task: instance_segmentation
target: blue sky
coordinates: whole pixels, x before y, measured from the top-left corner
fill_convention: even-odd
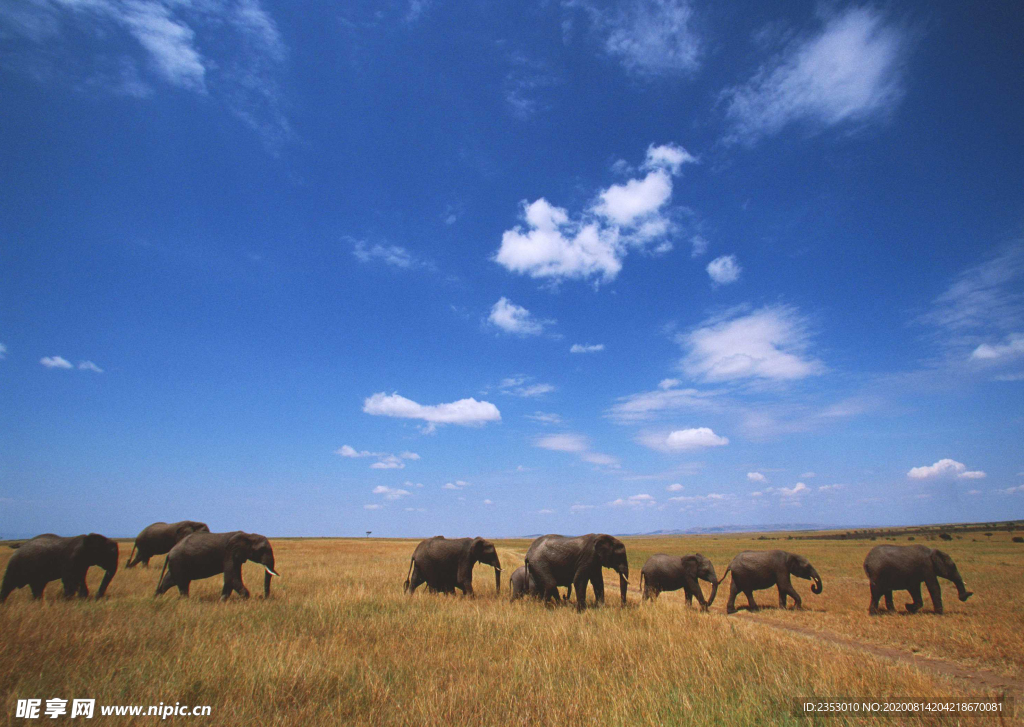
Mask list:
[[[131,536],[153,520],[202,519],[215,530],[242,529],[276,535],[502,536],[546,532],[634,532],[731,524],[896,524],[1024,518],[1024,53],[1024,10],[1014,3],[705,3],[680,0],[529,2],[262,3],[256,0],[30,0],[0,7],[0,428],[0,537],[93,531]]]

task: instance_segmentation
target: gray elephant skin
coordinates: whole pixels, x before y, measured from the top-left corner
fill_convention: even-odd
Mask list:
[[[943,613],[941,591],[938,581],[940,577],[951,581],[956,585],[960,602],[965,602],[973,593],[967,590],[955,563],[947,553],[921,545],[900,546],[892,545],[880,545],[871,549],[865,558],[864,569],[869,579],[871,594],[869,613],[874,614],[879,613],[878,604],[880,598],[884,595],[888,612],[894,612],[892,590],[908,590],[913,602],[906,604],[907,613],[914,613],[922,607],[921,583],[925,582],[936,614]]]
[[[753,597],[753,591],[777,586],[780,608],[786,608],[787,597],[792,597],[796,608],[802,608],[802,599],[791,584],[791,576],[812,580],[811,592],[819,595],[823,589],[822,581],[818,573],[808,560],[802,556],[779,550],[769,551],[744,551],[734,557],[723,576],[722,581],[732,571],[731,588],[726,610],[729,614],[736,611],[735,602],[737,595],[742,592],[746,595],[749,611],[754,611],[758,609]]]
[[[526,595],[540,596],[536,582],[532,577],[528,576],[525,565],[516,569],[510,578],[510,582],[511,600],[514,601]],[[572,590],[570,585],[563,600],[569,600]]]
[[[33,599],[41,598],[46,585],[53,580],[62,579],[65,599],[76,595],[83,598],[89,596],[86,581],[88,569],[94,565],[104,569],[105,573],[96,595],[97,599],[103,597],[118,568],[119,554],[118,543],[100,534],[91,533],[72,537],[61,537],[54,534],[39,535],[21,544],[9,560],[0,589],[0,603],[4,602],[13,590],[30,585]]]
[[[621,541],[608,534],[592,534],[570,537],[554,534],[539,537],[531,545],[525,557],[528,583],[532,579],[536,584],[537,591],[545,602],[558,598],[558,587],[571,586],[576,595],[577,611],[586,609],[586,591],[588,582],[592,585],[596,603],[604,603],[604,586],[602,568],[610,568],[619,574],[622,606],[626,605],[626,592],[628,584],[628,563],[625,546]]]
[[[168,554],[156,592],[157,597],[176,585],[181,596],[188,596],[191,581],[207,578],[223,573],[224,579],[221,600],[226,600],[233,591],[243,598],[249,598],[250,594],[242,582],[241,567],[248,560],[264,567],[264,597],[269,599],[272,576],[277,576],[273,551],[270,543],[264,535],[236,531],[224,533],[197,532],[186,537],[172,548]]]
[[[684,589],[688,606],[692,606],[692,599],[696,597],[703,611],[707,611],[715,600],[719,582],[713,565],[709,559],[700,553],[690,555],[678,556],[663,554],[652,555],[645,563],[642,569],[640,579],[640,587],[644,600],[656,599],[660,592]],[[709,598],[705,600],[698,579],[712,583],[712,589]]]
[[[210,532],[208,525],[202,522],[185,520],[174,523],[156,522],[143,529],[136,538],[125,568],[131,568],[140,563],[145,567],[149,567],[149,561],[151,557],[168,553],[178,542],[194,532]]]
[[[496,592],[500,593],[501,565],[494,545],[481,537],[471,538],[447,539],[443,536],[436,536],[419,542],[410,561],[410,568],[403,590],[411,596],[421,584],[426,583],[429,591],[451,594],[458,588],[467,596],[474,595],[472,580],[473,568],[478,561],[494,567]]]

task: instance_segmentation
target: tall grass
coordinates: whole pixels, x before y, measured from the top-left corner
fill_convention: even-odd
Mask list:
[[[477,599],[401,593],[414,542],[375,540],[275,540],[275,555],[282,578],[274,580],[272,599],[219,602],[220,578],[193,583],[191,599],[152,596],[159,569],[121,570],[104,601],[63,602],[54,583],[43,603],[30,602],[27,590],[16,592],[0,610],[0,707],[13,724],[17,698],[95,698],[98,704],[210,704],[210,724],[517,725],[580,723],[619,725],[785,725],[807,723],[796,700],[977,695],[974,690],[898,665],[724,615],[726,581],[710,615],[687,609],[681,594],[664,594],[656,604],[640,605],[635,583],[642,561],[652,552],[705,552],[722,574],[730,556],[754,542],[744,538],[627,539],[634,584],[628,608],[620,608],[611,596],[607,606],[580,614],[567,607],[548,608],[529,599],[509,604],[507,590],[496,596],[489,567],[476,569]],[[1006,554],[997,543],[974,544],[958,561],[967,581],[980,594],[965,605],[951,600],[947,617],[868,617],[866,585],[855,578],[864,554],[847,543],[799,543],[823,574],[825,594],[805,597],[808,613],[764,611],[754,619],[793,621],[879,641],[941,651],[953,642],[956,659],[1018,669],[1020,654],[1006,661],[1000,654],[1019,642],[1020,610],[1006,602],[988,607]],[[954,724],[947,716],[840,716],[828,724]],[[498,542],[506,575],[520,563],[529,541]],[[987,625],[994,637],[1018,640],[992,647],[978,637]],[[243,575],[250,588],[262,579],[259,567],[247,564]],[[117,724],[153,724],[154,717],[119,718]],[[1019,569],[1009,572],[1018,591],[1024,582]],[[775,603],[775,592],[760,592],[762,605]],[[608,572],[607,594],[617,594],[614,574]],[[0,569],[13,551],[0,552]]]

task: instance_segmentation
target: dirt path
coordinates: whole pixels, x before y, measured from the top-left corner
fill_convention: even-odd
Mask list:
[[[745,614],[737,614],[729,618],[738,617],[746,622],[795,634],[887,659],[912,665],[916,668],[933,672],[943,676],[958,678],[965,681],[972,687],[986,691],[1004,692],[1018,701],[1024,698],[1024,681],[997,673],[987,669],[971,669],[946,660],[923,656],[901,650],[868,644],[827,632],[821,632],[795,625],[766,622]]]

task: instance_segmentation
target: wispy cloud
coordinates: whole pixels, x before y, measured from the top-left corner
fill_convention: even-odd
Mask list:
[[[78,370],[83,370],[90,371],[94,373],[103,373],[103,369],[91,361],[81,361],[78,365]]]
[[[734,128],[728,140],[752,143],[764,136],[775,134],[791,123],[802,122],[818,128],[866,121],[884,116],[892,110],[903,96],[902,68],[908,45],[906,33],[877,10],[866,7],[852,7],[827,19],[819,32],[793,41],[776,57],[766,64],[745,84],[727,89],[723,94],[727,107],[727,115]]]
[[[342,457],[351,458],[375,458],[377,461],[370,465],[370,469],[403,469],[407,466],[403,460],[417,460],[421,459],[417,453],[406,451],[398,455],[385,452],[373,452],[365,450],[358,450],[346,444],[334,452]]]
[[[373,489],[373,494],[383,495],[386,500],[396,501],[411,495],[409,491],[399,488],[393,488],[385,486],[378,486]]]
[[[556,386],[546,383],[530,383],[533,377],[520,376],[505,378],[499,385],[499,390],[503,393],[525,398],[536,398],[542,396],[555,390]]]
[[[638,494],[623,498],[619,498],[606,504],[611,507],[628,507],[638,509],[654,507],[657,503],[654,497],[648,494]]]
[[[807,355],[811,342],[808,322],[795,308],[787,306],[768,306],[750,313],[733,312],[706,320],[690,332],[681,335],[676,339],[688,351],[681,363],[683,370],[691,377],[705,381],[718,382],[745,379],[794,380],[824,373],[825,367],[820,361]]]
[[[570,349],[570,353],[576,354],[593,353],[603,351],[605,347],[604,344],[574,344]]]
[[[52,369],[72,369],[73,365],[61,356],[51,356],[47,357],[43,357],[40,362],[44,367]]]
[[[363,263],[380,262],[389,266],[405,270],[417,268],[428,268],[432,270],[435,266],[431,263],[421,259],[403,247],[394,245],[370,244],[363,240],[345,237],[353,246],[352,253],[355,258]]]
[[[619,60],[628,72],[643,77],[666,75],[689,76],[696,72],[700,65],[702,41],[693,27],[694,12],[691,3],[685,0],[644,0],[620,4],[616,7],[580,0],[569,4],[587,11],[595,30],[603,40],[603,49],[611,57]]]
[[[533,443],[535,447],[553,451],[571,453],[576,455],[583,461],[600,466],[617,467],[619,463],[617,459],[609,455],[597,452],[591,450],[589,440],[585,435],[574,433],[563,433],[543,436],[535,439]]]

